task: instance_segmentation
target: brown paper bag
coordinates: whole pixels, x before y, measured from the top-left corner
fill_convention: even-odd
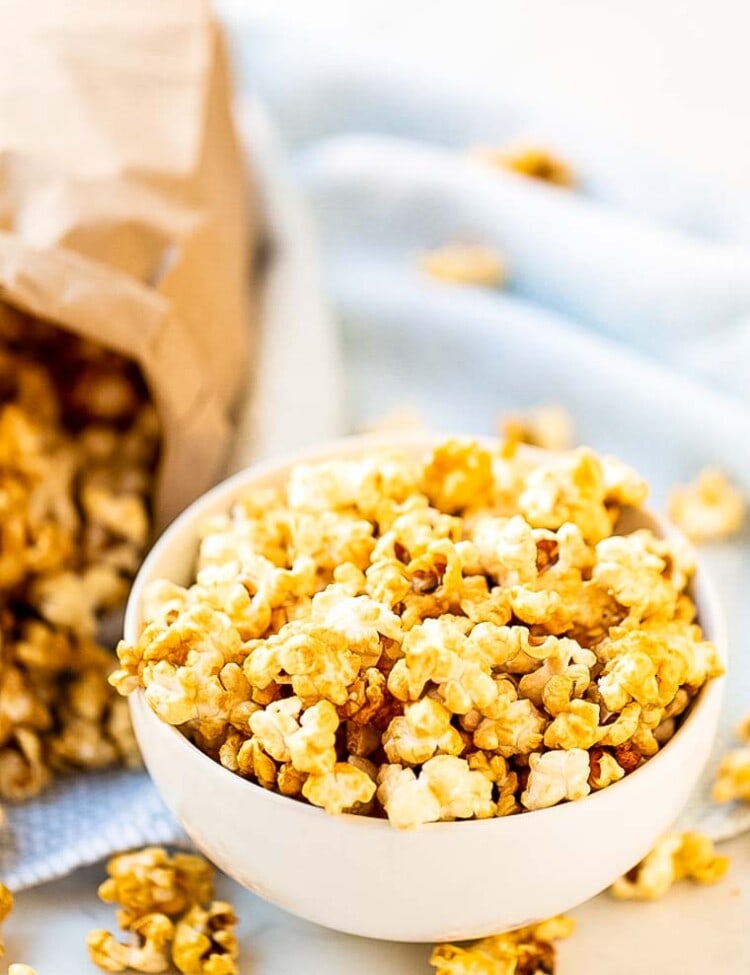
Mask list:
[[[37,0],[17,7],[4,20],[0,44],[0,300],[127,355],[139,364],[161,418],[163,443],[155,502],[156,527],[161,527],[220,476],[228,444],[232,414],[245,379],[249,329],[247,291],[250,232],[245,171],[232,121],[226,53],[223,40],[206,4],[197,0],[65,0]]]

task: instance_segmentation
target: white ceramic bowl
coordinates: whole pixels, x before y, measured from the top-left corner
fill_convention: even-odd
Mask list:
[[[571,908],[603,890],[640,859],[677,817],[707,760],[718,719],[723,681],[715,679],[700,692],[680,730],[658,754],[623,780],[584,799],[546,809],[493,820],[430,824],[411,832],[397,831],[387,821],[349,815],[334,817],[317,808],[267,791],[225,770],[153,714],[140,693],[131,696],[132,719],[146,765],[165,802],[201,851],[240,884],[296,915],[340,931],[374,938],[418,942],[474,938],[532,922]],[[351,438],[305,454],[257,465],[225,481],[191,505],[162,535],[144,564],[133,587],[125,619],[125,639],[135,642],[141,630],[144,587],[159,576],[184,584],[190,581],[197,550],[198,528],[208,515],[226,510],[248,485],[281,483],[293,462],[337,456],[357,457],[374,446],[397,443],[422,452],[435,440],[421,434],[407,437]],[[724,629],[716,599],[702,569],[695,580],[694,594],[705,633],[725,653]]]

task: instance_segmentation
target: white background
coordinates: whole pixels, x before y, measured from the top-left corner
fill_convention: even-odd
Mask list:
[[[625,142],[643,144],[651,151],[734,186],[750,186],[750,76],[747,51],[750,32],[750,4],[745,0],[471,0],[459,3],[442,0],[285,0],[224,0],[218,6],[231,23],[262,15],[340,34],[342,41],[357,32],[397,55],[440,68],[448,77],[482,79],[488,92],[515,86],[529,97],[550,103],[576,99],[585,111],[605,116],[621,129]],[[734,863],[729,879],[716,888],[701,890],[685,884],[657,905],[620,905],[603,896],[576,912],[580,931],[561,950],[560,975],[705,975],[750,971],[750,835],[727,844]],[[376,944],[338,936],[291,919],[227,883],[221,893],[233,899],[243,920],[243,975],[327,975],[428,973],[426,948]],[[9,935],[7,960],[33,963],[42,975],[81,975],[90,969],[81,940],[91,926],[112,923],[112,911],[96,903],[95,890],[103,869],[95,867],[65,881],[21,896]],[[612,822],[612,842],[616,845],[621,824]]]

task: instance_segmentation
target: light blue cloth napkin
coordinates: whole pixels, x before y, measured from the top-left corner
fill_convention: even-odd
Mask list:
[[[380,51],[330,45],[322,38],[246,22],[234,37],[244,88],[261,98],[279,125],[295,178],[304,191],[318,223],[328,287],[341,324],[349,427],[363,428],[401,404],[417,406],[433,426],[447,431],[492,432],[499,412],[545,402],[562,403],[572,412],[580,440],[627,459],[649,478],[657,508],[670,485],[693,477],[702,466],[719,466],[750,492],[750,199],[682,174],[679,165],[648,160],[648,154],[627,146],[602,121],[583,119],[574,104],[563,117],[480,89],[448,87],[439,77],[418,77]],[[704,561],[717,577],[729,620],[731,657],[724,720],[713,764],[683,820],[720,838],[750,826],[750,806],[716,807],[707,796],[718,756],[731,745],[733,724],[750,708],[750,666],[745,645],[750,624],[750,547],[745,537],[705,549]],[[438,283],[419,272],[418,257],[426,249],[458,241],[486,244],[502,253],[511,272],[503,291]],[[501,146],[531,136],[569,161],[580,183],[577,192],[565,191],[486,166],[468,154],[470,146]]]

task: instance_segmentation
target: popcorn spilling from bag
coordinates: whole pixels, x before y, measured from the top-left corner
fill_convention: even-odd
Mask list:
[[[120,608],[144,553],[150,529],[150,494],[159,440],[157,419],[138,373],[128,361],[97,346],[2,306],[0,312],[0,623],[3,659],[0,665],[0,798],[20,801],[39,793],[57,772],[139,762],[126,708],[106,683],[114,659],[96,640],[97,623],[105,615]]]
[[[235,931],[237,919],[230,904],[213,899],[213,869],[201,856],[179,852],[170,856],[163,848],[151,847],[113,857],[107,865],[108,879],[98,888],[102,901],[118,905],[117,921],[129,939],[124,943],[105,930],[91,931],[86,940],[91,960],[105,971],[163,972],[169,969],[171,963],[184,975],[236,975],[239,948]]]
[[[164,579],[153,584],[146,598],[144,631],[136,644],[120,643],[113,683],[124,695],[140,689],[154,712],[235,775],[334,812],[388,817],[400,829],[431,822],[510,815],[579,799],[629,774],[668,742],[701,686],[723,671],[716,649],[703,638],[690,592],[693,558],[680,539],[661,539],[647,529],[616,535],[620,512],[643,504],[648,487],[627,465],[584,448],[546,456],[507,444],[491,450],[471,441],[449,440],[418,458],[402,450],[377,449],[361,459],[297,465],[279,488],[248,490],[226,514],[213,517],[203,528],[194,583],[186,588]]]

